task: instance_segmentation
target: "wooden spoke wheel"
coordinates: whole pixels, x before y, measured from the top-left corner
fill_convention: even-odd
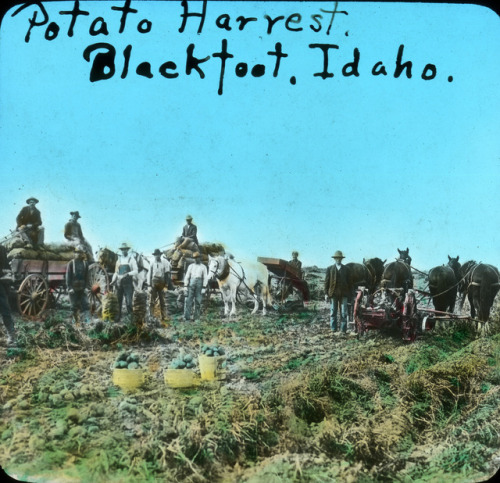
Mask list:
[[[18,308],[22,316],[33,318],[36,318],[40,316],[46,308],[49,301],[49,286],[45,278],[39,274],[30,274],[22,282],[18,290]]]
[[[102,302],[103,296],[109,292],[109,278],[105,269],[98,263],[89,265],[88,276],[89,302],[90,310],[91,314],[100,314],[102,310]]]

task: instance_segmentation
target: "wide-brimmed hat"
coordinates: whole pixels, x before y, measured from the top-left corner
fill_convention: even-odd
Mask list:
[[[74,250],[77,253],[86,253],[86,251],[82,246],[78,245],[77,245]]]
[[[191,215],[187,215],[186,217],[186,221],[192,221],[192,219],[193,219]]]
[[[200,253],[198,252],[194,252],[192,256],[194,257],[192,258],[200,258]]]
[[[80,214],[79,216],[79,211],[74,211],[70,212],[70,214],[71,216],[76,215],[76,218],[81,218]]]
[[[153,255],[155,255],[153,256],[162,255],[162,253],[158,248],[154,250]]]
[[[30,201],[35,201],[33,202],[38,203],[39,201],[38,199],[34,197],[31,197],[27,199],[26,202],[28,205]]]
[[[131,248],[125,241],[119,248],[121,250],[127,250]]]
[[[345,257],[341,251],[339,250],[337,250],[332,257],[333,258],[343,258],[341,259],[345,258]]]

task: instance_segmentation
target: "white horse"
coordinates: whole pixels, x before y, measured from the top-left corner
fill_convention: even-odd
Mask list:
[[[223,256],[209,257],[208,276],[210,280],[217,279],[224,303],[224,314],[230,316],[236,314],[236,300],[238,293],[246,296],[250,293],[255,302],[252,314],[256,313],[259,307],[259,297],[263,305],[262,314],[266,315],[266,306],[269,293],[267,268],[262,263],[247,263],[243,264]],[[229,310],[229,302],[233,304],[230,312]]]

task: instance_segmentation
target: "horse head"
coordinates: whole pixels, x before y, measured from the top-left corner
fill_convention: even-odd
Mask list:
[[[209,259],[208,268],[208,280],[214,280],[220,278],[224,270],[227,263],[226,259],[222,256],[218,256],[212,257],[210,254],[208,258]]]
[[[399,260],[409,265],[411,265],[411,261],[412,261],[411,257],[409,255],[409,248],[408,248],[405,250],[400,250],[398,247],[399,256]]]
[[[455,257],[457,258],[450,257],[448,254],[448,260],[449,258],[448,265],[448,266],[452,268],[458,280],[461,277],[459,277],[461,266],[461,264],[459,262],[459,256]]]

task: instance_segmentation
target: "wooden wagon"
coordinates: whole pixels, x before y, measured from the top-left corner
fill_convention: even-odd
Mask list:
[[[308,302],[310,299],[310,291],[307,281],[303,278],[301,270],[296,268],[286,261],[278,258],[258,257],[258,261],[266,266],[270,274],[269,279],[269,287],[275,301],[281,305],[285,303],[287,298],[293,293],[297,293],[302,302]]]
[[[63,294],[67,293],[65,278],[68,261],[54,260],[22,259],[12,259],[11,265],[14,286],[17,291],[17,303],[20,314],[25,317],[32,318],[37,318],[48,308],[55,305]],[[89,267],[89,276],[88,285],[90,310],[93,314],[100,309],[103,295],[109,291],[109,280],[108,275],[102,266],[98,263],[92,263]]]

